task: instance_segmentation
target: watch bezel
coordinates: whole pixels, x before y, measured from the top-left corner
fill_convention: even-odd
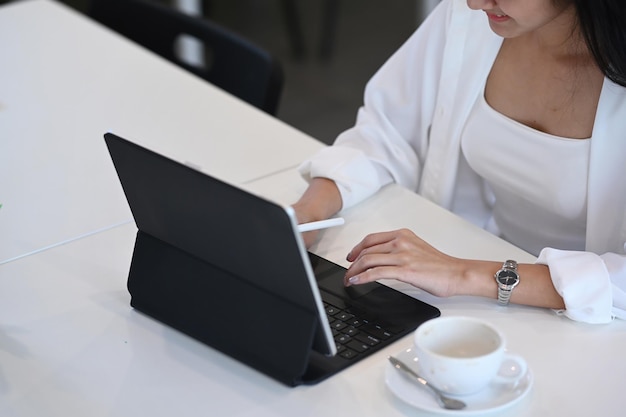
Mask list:
[[[503,269],[505,268],[499,270],[496,274],[496,279],[499,285],[504,288],[511,289],[518,285],[520,280],[519,275],[515,270],[511,269]],[[508,279],[514,279],[514,283],[510,284],[501,280],[506,277],[508,281]]]
[[[495,277],[498,287],[498,303],[501,305],[508,305],[512,290],[520,283],[520,277],[517,271],[517,262],[512,260],[506,260],[503,264],[501,269],[496,272]],[[511,284],[500,281],[505,278],[507,281],[514,280]]]

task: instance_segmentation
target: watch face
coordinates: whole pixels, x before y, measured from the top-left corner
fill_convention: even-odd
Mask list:
[[[501,270],[498,274],[498,282],[504,285],[511,285],[515,284],[518,280],[519,279],[518,275],[514,271],[508,270]]]

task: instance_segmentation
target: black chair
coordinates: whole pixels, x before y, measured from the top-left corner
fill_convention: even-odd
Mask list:
[[[282,67],[272,55],[238,35],[204,18],[187,15],[166,5],[142,0],[91,0],[88,10],[88,15],[97,21],[213,84],[272,115],[276,114],[284,80]],[[180,57],[177,51],[177,41],[184,35],[200,41],[204,48],[207,63],[203,65],[191,64]]]

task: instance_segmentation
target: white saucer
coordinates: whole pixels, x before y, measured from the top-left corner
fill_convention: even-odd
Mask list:
[[[511,406],[519,401],[527,395],[533,385],[533,375],[530,368],[515,387],[505,384],[492,384],[479,393],[457,397],[466,403],[467,407],[461,410],[448,410],[440,407],[431,393],[423,387],[419,386],[417,382],[412,381],[388,363],[386,368],[385,377],[386,384],[393,394],[405,402],[419,409],[440,414],[461,415],[465,416],[476,415],[483,415],[488,412],[498,411]],[[409,366],[414,365],[416,357],[412,347],[394,355]]]

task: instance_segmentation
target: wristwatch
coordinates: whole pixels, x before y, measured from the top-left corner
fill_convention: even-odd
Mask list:
[[[518,266],[516,261],[512,260],[508,260],[503,263],[502,268],[496,272],[495,277],[498,287],[498,303],[501,305],[508,305],[510,297],[513,290],[520,282],[520,278],[517,269]]]

